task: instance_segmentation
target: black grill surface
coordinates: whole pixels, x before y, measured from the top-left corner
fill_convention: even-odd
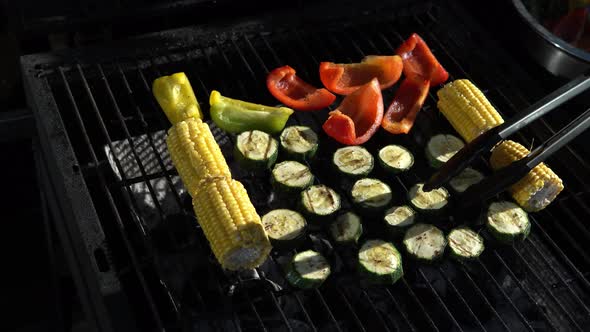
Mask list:
[[[163,139],[169,124],[150,93],[152,80],[181,70],[187,73],[203,110],[208,113],[208,95],[214,88],[227,96],[265,104],[277,104],[264,87],[267,72],[286,63],[297,69],[299,75],[319,87],[318,70],[319,61],[356,62],[368,54],[391,54],[413,31],[421,34],[453,78],[468,78],[478,85],[506,118],[540,98],[547,91],[455,5],[432,5],[411,10],[361,12],[352,19],[320,21],[296,20],[284,25],[259,21],[237,24],[228,28],[190,29],[167,32],[119,45],[60,54],[26,56],[23,61],[30,103],[35,112],[49,172],[64,218],[57,223],[76,251],[71,261],[80,272],[87,316],[105,331],[119,326],[111,301],[122,298],[134,314],[133,323],[138,330],[349,331],[585,330],[590,322],[589,254],[586,249],[590,236],[586,221],[590,219],[589,193],[590,171],[588,160],[567,146],[547,162],[563,179],[567,188],[548,209],[531,215],[533,231],[527,240],[512,247],[488,245],[481,259],[464,266],[446,258],[436,265],[422,265],[404,259],[405,276],[393,286],[367,286],[355,274],[355,248],[333,248],[323,232],[313,232],[299,249],[314,248],[327,254],[335,272],[319,290],[301,291],[287,286],[280,265],[294,252],[276,252],[258,269],[237,274],[224,272],[216,262],[194,217],[190,202],[168,158]],[[432,175],[423,155],[424,144],[432,134],[453,131],[437,108],[434,87],[409,136],[392,136],[381,130],[366,146],[373,153],[384,144],[397,143],[410,147],[417,159],[412,172],[396,177],[374,173],[394,188],[395,203],[404,203],[408,187]],[[273,199],[267,174],[251,174],[238,169],[231,154],[234,138],[211,126],[237,179],[244,183],[260,215],[276,207],[292,207],[293,203]],[[315,113],[294,113],[289,124],[308,124],[320,134],[320,153],[310,165],[319,182],[328,184],[343,194],[351,184],[333,175],[327,166],[337,145],[320,130],[328,114],[327,110]],[[528,147],[545,140],[555,131],[549,119],[539,121],[515,137]],[[478,221],[451,215],[431,220],[447,231],[454,225]],[[367,238],[379,237],[377,220],[366,219]],[[384,92],[384,102],[388,106],[395,88]],[[474,166],[483,172],[490,172],[483,159]],[[566,117],[574,118],[576,110],[569,110]],[[454,202],[456,212],[461,210],[460,202]]]

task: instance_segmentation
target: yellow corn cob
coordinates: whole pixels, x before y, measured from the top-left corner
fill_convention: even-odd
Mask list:
[[[224,177],[231,178],[230,170],[208,126],[199,119],[190,118],[184,121],[179,122],[169,129],[168,133],[167,142],[168,149],[173,163],[176,167],[179,174],[188,192],[194,197],[193,192],[199,188],[199,181],[209,177]]]
[[[510,191],[513,198],[525,211],[533,212],[541,210],[551,203],[564,188],[562,181],[546,164],[540,163],[525,176],[511,187]],[[517,142],[506,140],[493,149],[490,159],[490,164],[494,170],[504,167],[515,161],[519,160],[525,157],[529,154],[529,150]]]
[[[459,79],[447,84],[437,92],[439,99],[437,104],[438,108],[444,115],[458,133],[462,136],[465,141],[470,142],[484,132],[503,123],[504,122],[501,116],[490,103],[481,91],[470,81],[466,79]]]
[[[202,114],[189,80],[183,72],[179,72],[169,76],[163,76],[158,78],[153,82],[152,89],[153,94],[171,123],[175,124],[183,120],[190,118],[202,118]]]
[[[261,220],[252,204],[244,187],[240,182],[224,177],[214,177],[201,180],[199,184],[200,188],[193,197],[193,205],[195,213],[214,254],[223,267],[229,270],[237,270],[247,268],[253,268],[263,263],[272,248],[262,225]]]

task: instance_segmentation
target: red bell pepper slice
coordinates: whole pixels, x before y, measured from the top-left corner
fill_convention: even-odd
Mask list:
[[[403,72],[406,77],[416,78],[418,80],[430,80],[431,86],[436,86],[441,84],[448,80],[449,75],[432,53],[430,49],[423,39],[418,34],[414,33],[398,48],[396,53],[402,57],[403,61]]]
[[[366,56],[360,63],[340,64],[329,62],[322,62],[319,68],[320,78],[325,87],[329,90],[337,94],[346,95],[350,94],[373,79],[377,78],[381,89],[385,89],[395,84],[401,76],[403,64],[401,57],[396,55],[390,56]]]
[[[343,144],[350,145],[358,145],[364,143],[370,139],[379,127],[383,117],[383,103],[380,86],[377,78],[373,78],[371,81],[362,86],[354,92],[344,98],[344,99],[337,109],[331,112],[329,117],[322,127],[328,136]]]
[[[298,77],[295,70],[289,66],[284,66],[275,69],[268,74],[266,83],[269,91],[275,98],[287,106],[297,110],[304,111],[320,110],[329,106],[335,101],[336,96],[324,88],[316,88]]]
[[[393,134],[407,134],[411,129],[418,113],[423,105],[429,90],[430,84],[429,80],[414,79],[410,77],[406,77],[402,82],[385,114],[381,125],[384,129]]]

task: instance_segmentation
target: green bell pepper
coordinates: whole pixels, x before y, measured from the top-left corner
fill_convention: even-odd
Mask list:
[[[218,127],[225,131],[232,133],[239,133],[251,130],[258,130],[273,134],[280,132],[284,127],[289,117],[293,113],[292,109],[285,107],[273,107],[251,103],[222,96],[218,91],[215,90],[210,93],[210,114],[212,119]]]

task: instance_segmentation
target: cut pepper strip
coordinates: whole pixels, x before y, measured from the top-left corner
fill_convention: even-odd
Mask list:
[[[327,89],[337,94],[346,95],[350,94],[373,79],[377,77],[381,90],[390,87],[398,81],[402,72],[403,63],[401,57],[396,55],[390,56],[373,56],[366,56],[360,63],[342,64],[338,64],[330,62],[322,62],[319,69],[321,81]]]
[[[330,116],[322,126],[327,135],[333,138],[340,143],[348,145],[357,145],[362,144],[369,140],[379,127],[383,117],[383,102],[381,92],[377,78],[373,79],[345,98],[335,111],[330,112]]]
[[[430,84],[429,80],[418,80],[407,77],[402,82],[385,114],[381,125],[384,129],[393,134],[407,134],[412,128],[417,115],[423,105],[429,90]]]
[[[430,49],[423,39],[418,34],[414,33],[398,48],[396,53],[402,57],[403,61],[403,72],[406,77],[410,77],[419,80],[430,80],[430,86],[436,86],[441,84],[448,80],[449,75],[432,53]]]
[[[153,81],[152,90],[153,94],[169,120],[173,124],[184,120],[188,118],[193,118],[202,119],[202,114],[189,80],[183,71],[169,76],[162,76]]]
[[[212,119],[218,127],[225,131],[232,133],[239,133],[251,130],[260,130],[272,134],[280,132],[284,127],[289,117],[293,113],[292,109],[285,107],[273,107],[251,103],[222,96],[219,92],[214,90],[210,95],[210,114]]]
[[[284,66],[275,69],[268,74],[266,83],[269,91],[275,98],[287,106],[297,110],[304,111],[320,110],[327,107],[333,103],[336,98],[336,96],[323,87],[319,89],[304,81],[296,75],[296,71],[291,66]]]

